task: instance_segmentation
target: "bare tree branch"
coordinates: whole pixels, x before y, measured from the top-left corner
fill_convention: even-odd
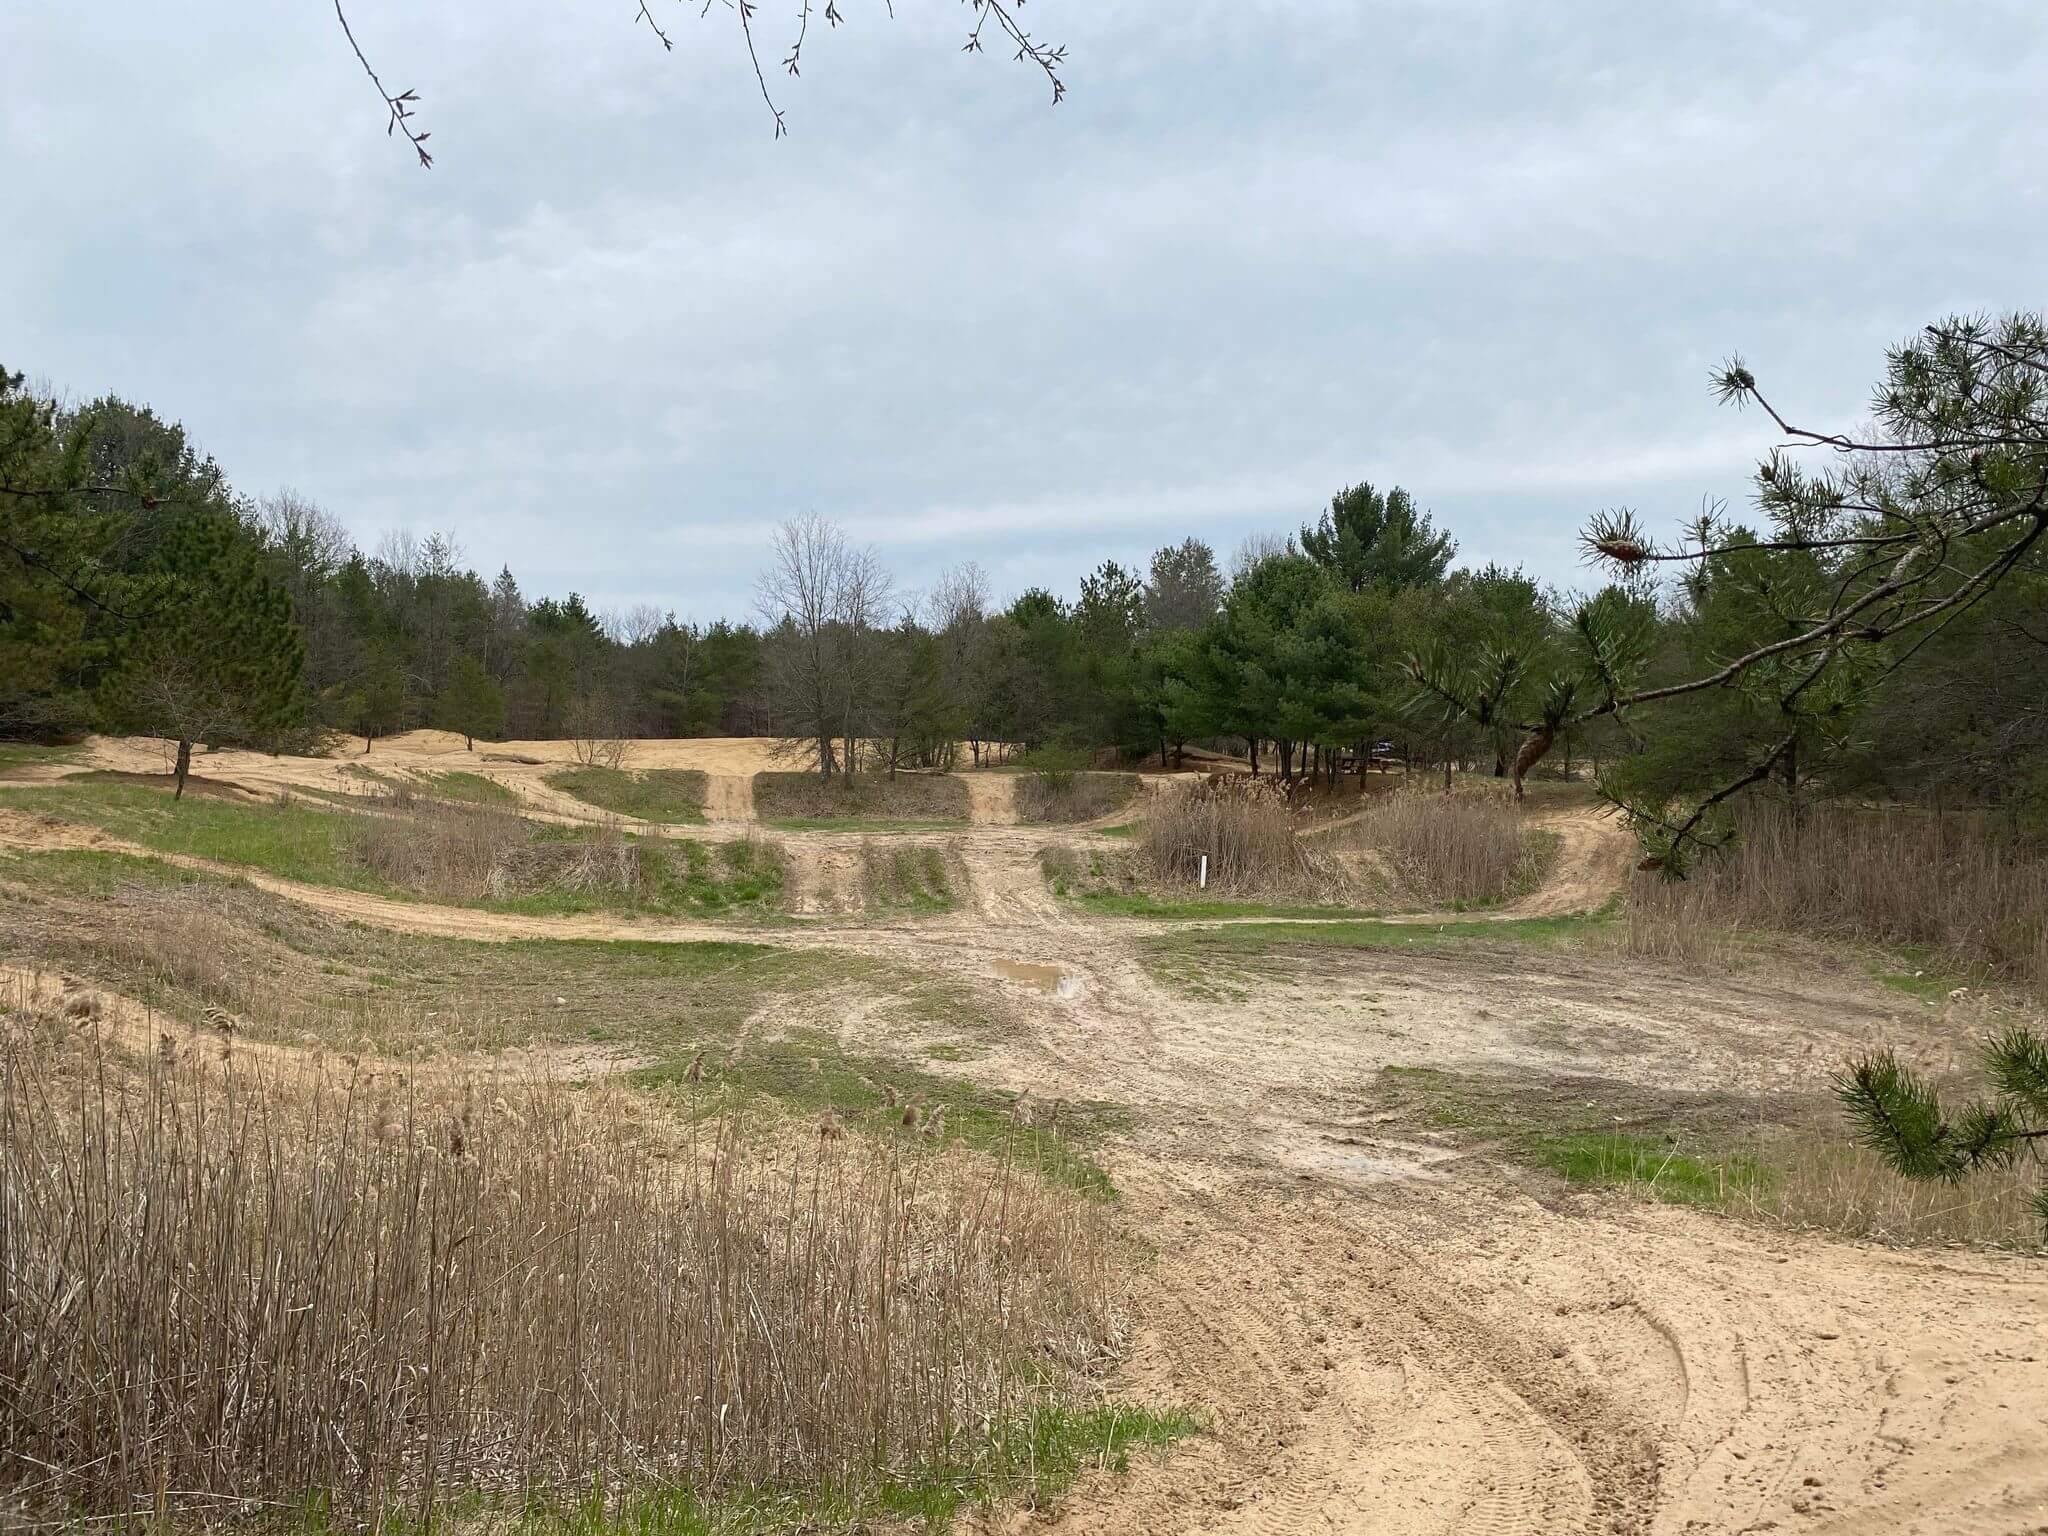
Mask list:
[[[416,92],[409,89],[394,95],[385,87],[355,38],[340,0],[335,0],[336,15],[355,55],[388,109],[387,137],[394,131],[402,133],[417,154],[421,168],[431,168],[434,159],[424,146],[431,134],[413,129],[411,121],[418,98]]]

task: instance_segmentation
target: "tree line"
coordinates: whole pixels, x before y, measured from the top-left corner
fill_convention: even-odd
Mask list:
[[[1896,353],[1880,395],[1902,413],[1893,438],[1921,437],[1973,409],[1963,445],[1908,454],[1827,438],[1850,470],[1811,477],[1775,453],[1759,473],[1756,525],[1712,508],[1663,548],[1626,512],[1594,518],[1587,548],[1608,573],[1603,583],[1565,592],[1498,564],[1457,565],[1458,544],[1404,487],[1345,486],[1311,522],[1244,543],[1227,566],[1198,538],[1164,543],[1141,568],[1103,561],[1067,595],[1036,587],[1002,601],[973,563],[911,592],[822,517],[794,517],[774,532],[751,612],[698,623],[649,606],[600,614],[579,595],[529,596],[508,568],[486,579],[449,535],[391,535],[365,553],[333,515],[292,492],[249,498],[174,422],[116,396],[63,407],[10,374],[0,383],[0,735],[45,737],[100,727],[208,743],[306,747],[327,732],[376,738],[424,724],[484,739],[739,735],[776,737],[821,773],[959,766],[1024,749],[1173,765],[1191,744],[1250,754],[1255,769],[1287,779],[1365,770],[1384,744],[1415,767],[1466,764],[1519,780],[1539,764],[1597,764],[1600,783],[1669,859],[1711,831],[1712,820],[1687,822],[1735,782],[1792,798],[1852,794],[1992,809],[2015,830],[2048,824],[2048,718],[2037,681],[2048,658],[2048,573],[2026,517],[1950,533],[1929,519],[2032,494],[1989,450],[2032,442],[2030,322],[2011,321],[1988,343],[1926,341]],[[1862,608],[1855,624],[1827,622],[1929,538],[1938,539],[1909,610]]]

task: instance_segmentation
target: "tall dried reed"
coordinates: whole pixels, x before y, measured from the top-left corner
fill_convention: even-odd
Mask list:
[[[1680,954],[1718,930],[1771,930],[1894,946],[1923,946],[1939,952],[1957,969],[1997,977],[2048,994],[2048,855],[2001,841],[1972,823],[1914,811],[1818,806],[1797,817],[1782,806],[1760,804],[1745,809],[1733,847],[1697,862],[1684,882],[1639,878],[1631,888],[1627,943],[1637,952]]]
[[[1138,779],[1132,774],[1057,769],[1019,774],[1014,788],[1018,820],[1031,824],[1056,824],[1088,821],[1112,814],[1127,805],[1137,791]]]
[[[1426,789],[1410,789],[1368,803],[1357,820],[1343,829],[1342,836],[1378,855],[1403,893],[1424,902],[1464,906],[1497,902],[1533,880],[1538,854],[1526,833],[1518,807],[1501,795],[1481,792],[1441,793]]]
[[[374,1072],[345,1058],[316,1067],[172,1040],[140,1066],[99,1044],[69,1018],[13,1011],[0,1047],[0,1259],[9,1287],[0,1329],[0,1481],[20,1510],[198,1519],[320,1502],[348,1521],[426,1515],[456,1493],[534,1494],[681,1483],[707,1494],[753,1484],[845,1486],[942,1461],[965,1467],[1104,1347],[1112,1325],[1101,1211],[986,1159],[838,1132],[762,1136],[730,1115],[703,1123],[643,1097],[484,1077],[456,1081]]]
[[[1343,882],[1332,861],[1318,855],[1301,836],[1286,798],[1265,781],[1229,779],[1155,797],[1148,809],[1136,851],[1151,882],[1163,887],[1191,887],[1197,883],[1203,854],[1207,856],[1208,889],[1236,896],[1315,897],[1333,893]]]

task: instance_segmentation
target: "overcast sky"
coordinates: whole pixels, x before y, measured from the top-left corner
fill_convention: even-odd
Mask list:
[[[392,88],[417,87],[437,164],[424,172],[395,140],[326,0],[182,0],[177,4],[4,0],[0,24],[0,361],[81,398],[115,390],[181,420],[248,494],[290,486],[339,515],[368,547],[386,528],[451,529],[486,573],[509,562],[530,594],[582,591],[600,608],[648,601],[696,617],[745,613],[769,524],[814,509],[876,544],[907,586],[971,557],[1007,595],[1196,533],[1226,557],[1246,533],[1298,526],[1349,480],[1405,483],[1461,540],[1461,561],[1522,563],[1548,580],[1584,580],[1571,540],[1588,510],[1625,503],[1666,524],[1714,496],[1742,502],[1766,424],[1712,402],[1709,369],[1738,350],[1787,409],[1831,427],[1860,419],[1887,346],[1948,311],[2042,305],[2048,9],[2037,0],[1959,4],[1271,0],[1030,0],[1029,24],[1071,48],[1066,102],[1001,52],[964,57],[961,0],[849,0],[837,31],[814,25],[801,81],[775,76],[799,0],[763,0],[755,26],[791,135],[775,142],[730,10],[648,0],[677,44],[666,54],[628,1],[348,0],[355,34]]]

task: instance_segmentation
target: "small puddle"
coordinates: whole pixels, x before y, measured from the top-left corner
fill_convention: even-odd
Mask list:
[[[997,972],[1010,980],[1018,981],[1035,989],[1062,998],[1077,997],[1081,991],[1080,979],[1051,964],[1003,960],[998,960],[994,962]]]

